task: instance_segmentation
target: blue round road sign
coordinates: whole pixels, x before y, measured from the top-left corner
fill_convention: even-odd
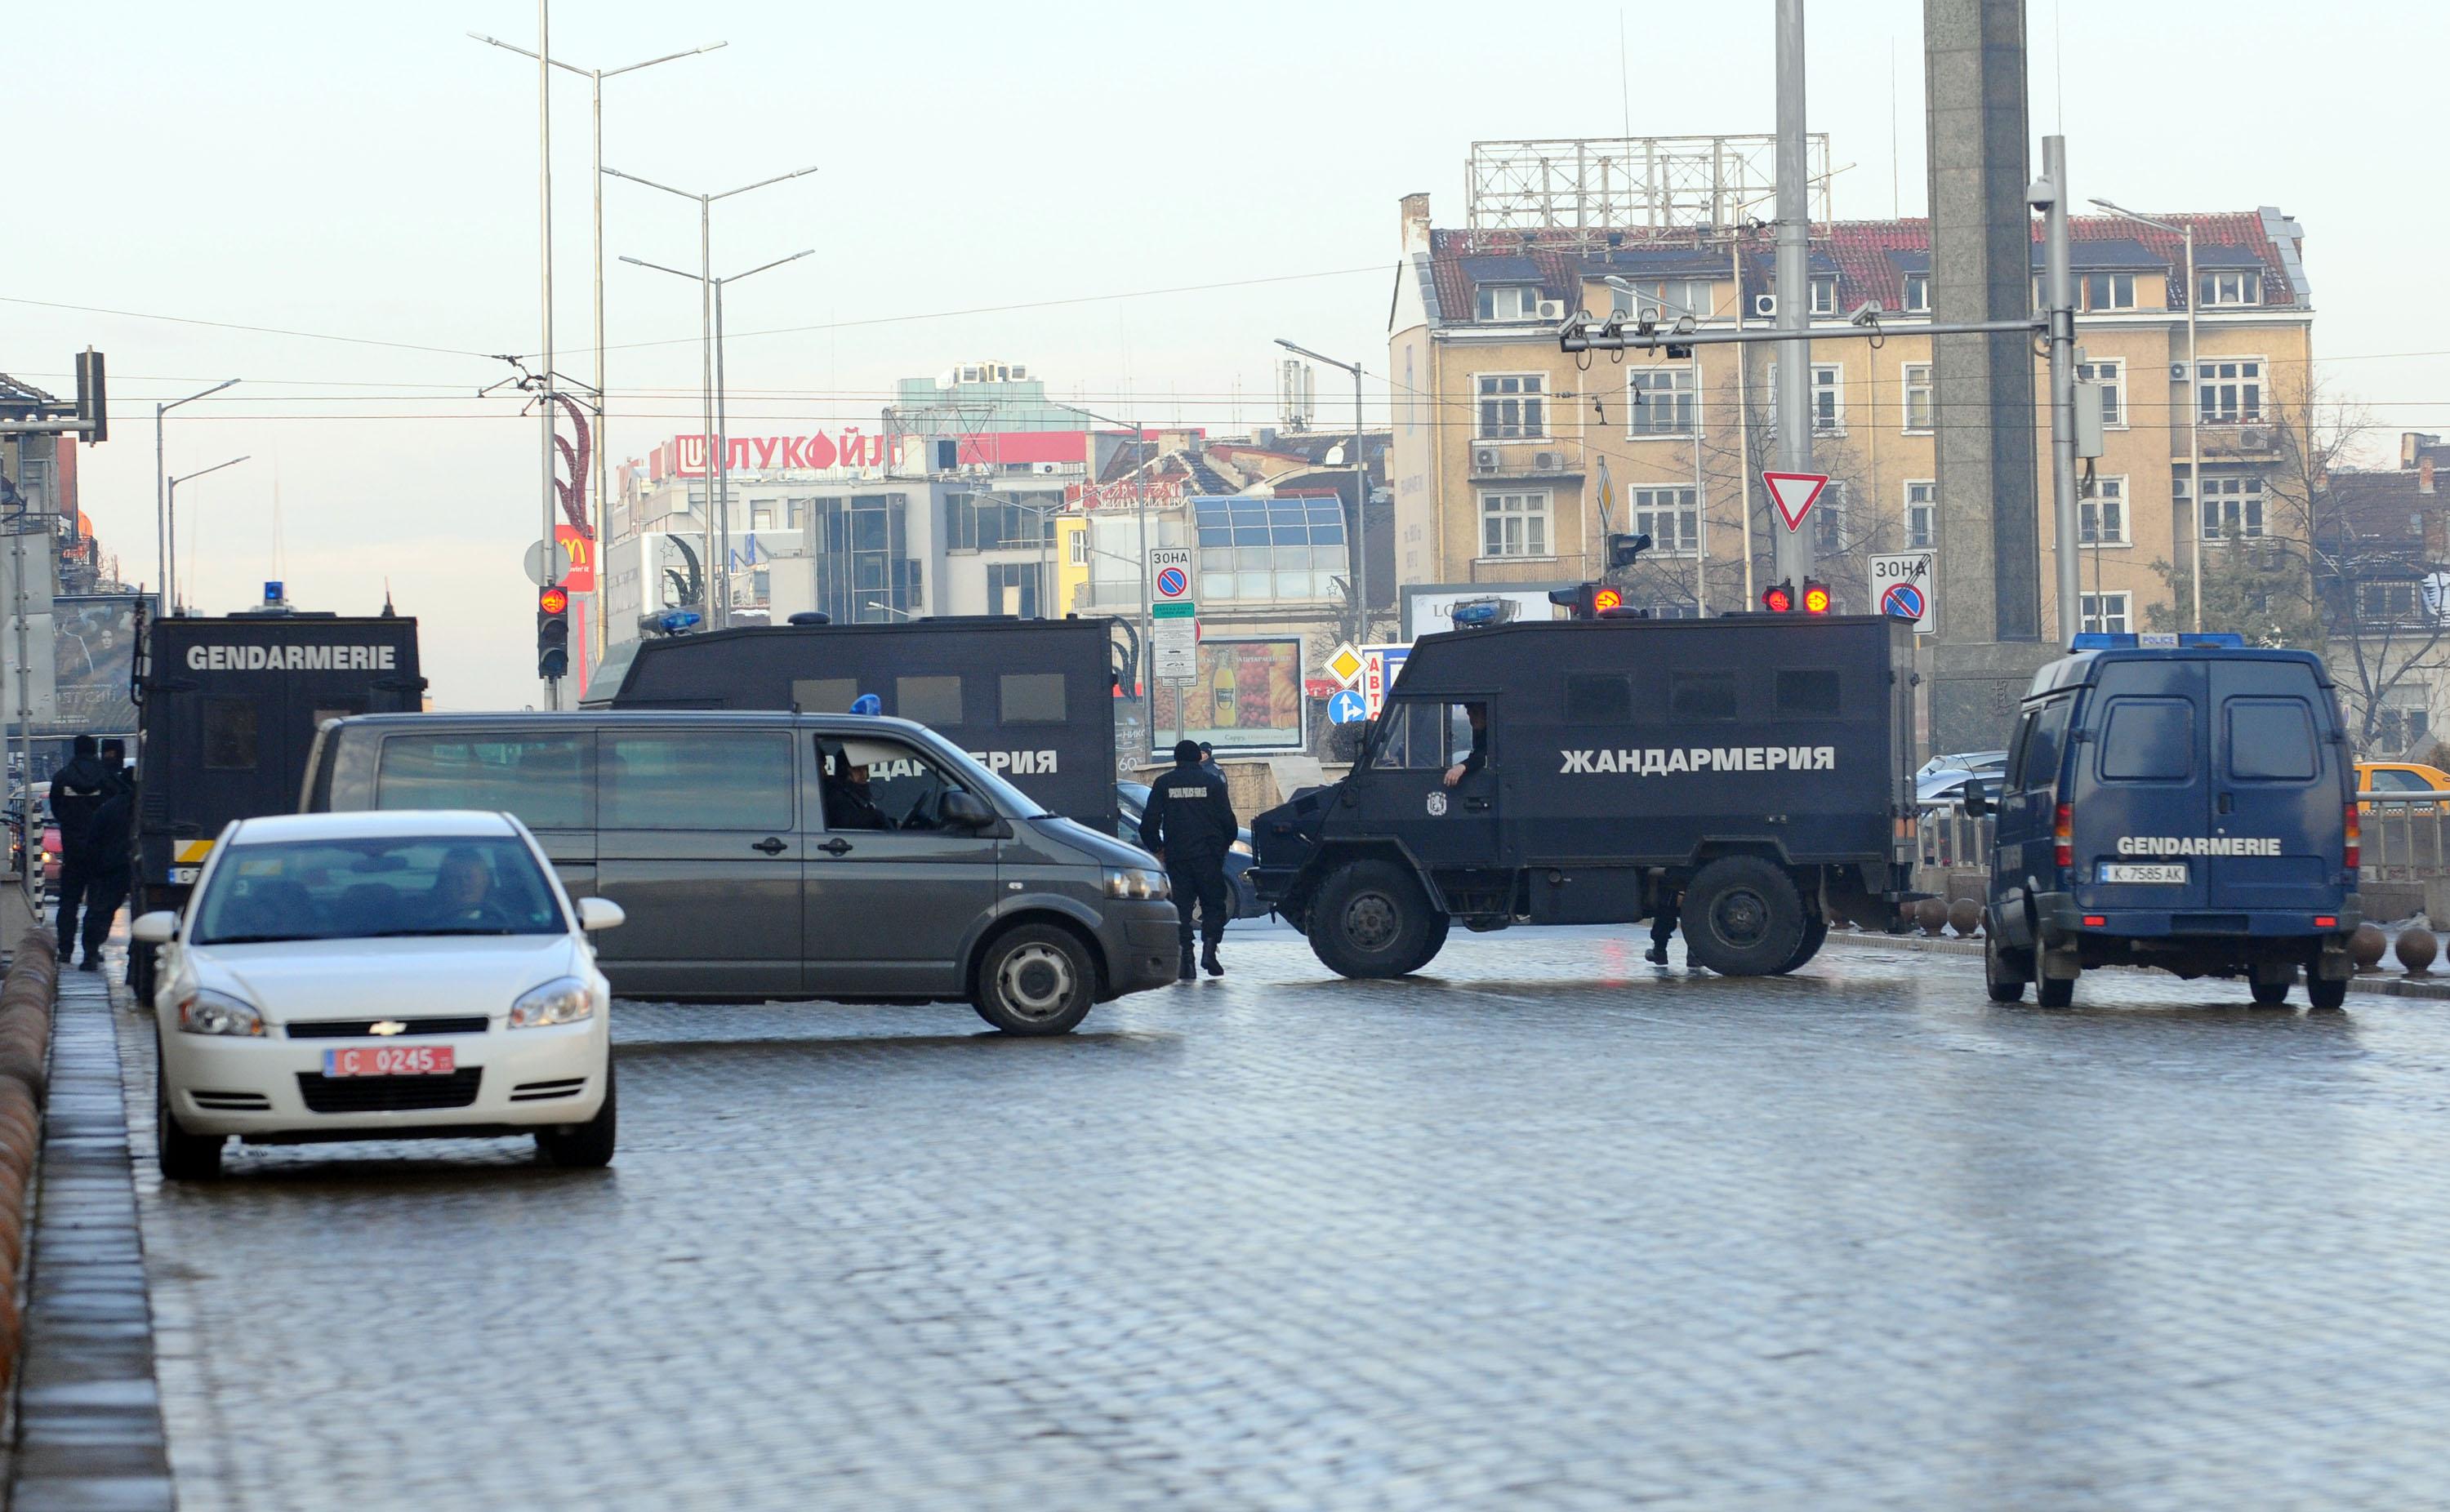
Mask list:
[[[1328,713],[1332,725],[1341,725],[1361,722],[1367,718],[1367,705],[1359,692],[1348,689],[1337,692],[1330,701]]]
[[[1913,620],[1920,620],[1925,611],[1925,599],[1922,591],[1911,583],[1897,582],[1886,589],[1882,597],[1881,610],[1884,614]]]
[[[1179,597],[1187,589],[1187,577],[1180,569],[1170,567],[1160,571],[1157,580],[1157,589],[1160,595],[1167,598]]]

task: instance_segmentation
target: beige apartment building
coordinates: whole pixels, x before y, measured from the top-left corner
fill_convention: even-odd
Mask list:
[[[1668,328],[1682,316],[1707,329],[1766,325],[1775,319],[1770,236],[1682,228],[1433,230],[1426,194],[1402,201],[1403,261],[1390,334],[1396,566],[1402,583],[1488,584],[1574,582],[1600,575],[1604,472],[1614,530],[1648,532],[1656,545],[1626,580],[1628,601],[1670,616],[1748,608],[1767,579],[1772,512],[1758,475],[1774,461],[1773,346],[1700,345],[1682,354],[1561,354],[1555,328],[1569,311],[1648,313]],[[2186,287],[2181,237],[2118,218],[2074,221],[2082,375],[2107,385],[2107,440],[2082,505],[2083,629],[2142,630],[2149,606],[2172,599],[2157,562],[2186,569],[2197,518],[2189,475],[2189,415],[2197,422],[2209,536],[2301,533],[2304,511],[2285,509],[2292,430],[2304,416],[2312,313],[2295,222],[2269,209],[2155,218],[2195,227],[2197,287]],[[1929,339],[1902,331],[1876,340],[1835,336],[1867,301],[1899,321],[1929,320],[1929,224],[1913,220],[1817,224],[1811,253],[1812,320],[1833,332],[1811,349],[1815,466],[1833,481],[1806,525],[1840,611],[1866,611],[1870,554],[1948,546],[1939,533],[1935,436],[1952,418],[1935,403]],[[2055,545],[2050,509],[2040,507],[2045,633],[2060,633],[2050,556]],[[2196,371],[2188,373],[2186,302],[2198,300]],[[2046,437],[2033,498],[2050,497]],[[2036,395],[2047,396],[2043,359],[2036,353]]]

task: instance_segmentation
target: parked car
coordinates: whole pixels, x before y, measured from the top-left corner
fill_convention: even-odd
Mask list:
[[[1232,919],[1252,918],[1265,912],[1248,874],[1254,863],[1251,829],[1242,826],[1224,863]],[[1118,781],[1116,788],[1119,816],[1118,838],[1139,846],[1139,825],[1150,791],[1149,785],[1128,781]]]
[[[134,938],[156,946],[157,1158],[165,1178],[190,1180],[218,1175],[226,1138],[274,1143],[532,1133],[542,1153],[558,1166],[601,1167],[613,1157],[617,1113],[608,1026],[610,991],[587,935],[622,923],[622,909],[603,898],[569,899],[532,834],[509,814],[431,810],[282,816],[235,821],[222,832],[183,913],[152,911],[134,921]]]
[[[2358,762],[2355,766],[2357,785],[2360,792],[2418,794],[2450,792],[2450,773],[2424,764],[2386,762]],[[2376,800],[2365,800],[2361,804],[2362,811],[2368,814],[2375,811]]]
[[[1993,777],[2005,770],[2009,754],[2004,750],[1937,754],[1916,770],[1917,781],[1946,771],[1971,771]]]

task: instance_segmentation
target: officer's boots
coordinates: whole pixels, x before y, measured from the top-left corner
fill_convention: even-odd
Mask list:
[[[1179,966],[1179,979],[1183,981],[1192,981],[1196,979],[1196,974],[1193,945],[1187,941],[1182,944]]]
[[[1219,958],[1217,941],[1210,940],[1205,943],[1201,963],[1209,975],[1218,977],[1224,975],[1225,969]],[[1189,976],[1189,960],[1186,953],[1185,963],[1185,976]]]

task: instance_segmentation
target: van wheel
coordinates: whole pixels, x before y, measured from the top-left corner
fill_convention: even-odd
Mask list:
[[[610,1164],[615,1152],[617,1120],[615,1078],[612,1064],[608,1055],[604,1099],[596,1115],[584,1123],[538,1130],[534,1137],[540,1153],[554,1166],[569,1169],[598,1169]]]
[[[168,1105],[165,1071],[158,1058],[158,1038],[155,1087],[156,1147],[158,1170],[165,1179],[177,1181],[207,1181],[221,1176],[224,1137],[189,1134],[180,1128]]]
[[[1687,886],[1681,922],[1686,940],[1688,960],[1722,976],[1762,976],[1788,969],[1784,963],[1798,955],[1805,937],[1806,921],[1801,897],[1791,876],[1774,863],[1753,856],[1730,856],[1705,864]]]
[[[1021,1036],[1053,1036],[1070,1032],[1083,1018],[1094,1001],[1096,971],[1085,948],[1071,933],[1051,924],[1023,924],[1000,936],[991,943],[978,969],[972,998],[974,1008],[985,1021],[1001,1032]]]
[[[1324,965],[1349,979],[1386,979],[1410,974],[1433,957],[1431,911],[1417,881],[1406,869],[1383,861],[1361,861],[1348,864],[1331,876],[1321,887],[1312,913],[1309,939],[1314,953]]]
[[[2306,982],[2308,1001],[2312,1008],[2323,1011],[2335,1011],[2343,1008],[2348,986],[2348,979],[2326,979],[2309,972]]]
[[[2043,1008],[2061,1009],[2071,1006],[2075,979],[2054,979],[2045,976],[2036,979],[2036,997],[2038,1004]]]
[[[1996,1003],[2015,1003],[2022,999],[2028,976],[2008,959],[2009,948],[2000,942],[1994,932],[1986,937],[1984,953],[1986,986],[1990,1000]]]
[[[1792,973],[1814,958],[1825,942],[1830,927],[1825,914],[1807,915],[1802,939],[1794,955],[1779,968],[1779,974]]]
[[[2257,1006],[2271,1007],[2285,1004],[2289,990],[2294,982],[2296,972],[2293,964],[2277,968],[2249,967],[2249,988],[2252,1000]]]

